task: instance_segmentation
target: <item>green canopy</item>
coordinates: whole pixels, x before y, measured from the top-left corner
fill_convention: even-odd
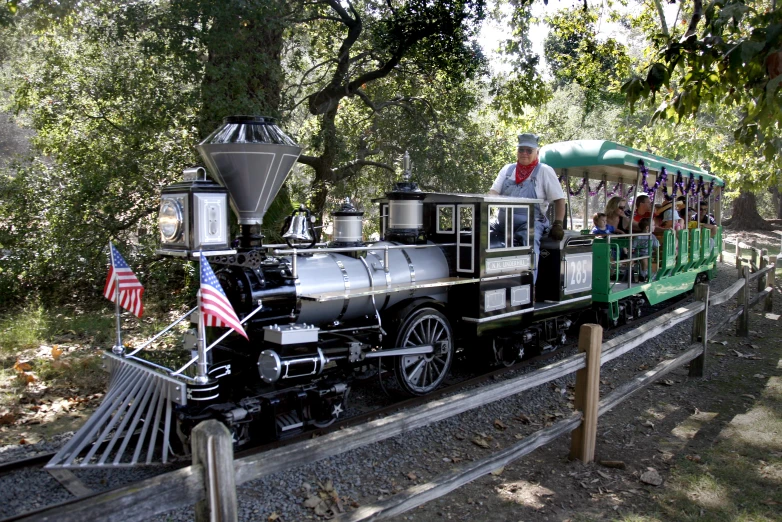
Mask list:
[[[686,178],[693,175],[697,178],[702,175],[704,182],[714,181],[715,186],[725,187],[725,181],[709,173],[698,167],[662,157],[605,140],[576,140],[572,141],[553,143],[542,147],[540,151],[540,161],[552,167],[560,175],[565,168],[571,178],[581,178],[586,173],[590,179],[601,179],[605,174],[607,181],[631,183],[635,181],[641,159],[649,172],[648,183],[653,183],[663,166],[671,177],[680,172]],[[673,178],[669,177],[668,185]]]

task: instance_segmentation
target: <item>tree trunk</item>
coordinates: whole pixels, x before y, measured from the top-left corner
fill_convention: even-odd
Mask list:
[[[768,190],[772,195],[772,200],[774,205],[775,211],[775,215],[776,219],[782,219],[782,194],[780,191],[778,186],[773,186]]]
[[[268,0],[262,3],[228,2],[208,5],[206,13],[211,24],[203,39],[208,49],[208,58],[202,83],[201,95],[203,102],[198,124],[202,139],[218,127],[226,116],[244,114],[275,117],[279,116],[279,106],[283,83],[283,73],[281,59],[283,40],[284,21],[281,16],[285,0]]]
[[[739,197],[734,200],[731,221],[731,228],[734,230],[773,230],[773,227],[762,218],[757,211],[757,203],[754,193],[742,190]]]

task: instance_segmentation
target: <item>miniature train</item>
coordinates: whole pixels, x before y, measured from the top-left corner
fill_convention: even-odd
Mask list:
[[[505,221],[520,211],[531,217],[537,200],[488,195],[423,192],[411,180],[407,161],[404,178],[379,200],[381,241],[368,244],[362,237],[363,214],[347,203],[333,214],[333,241],[317,246],[308,210],[297,209],[286,224],[287,245],[264,245],[258,231],[264,215],[302,150],[267,117],[230,117],[197,147],[213,180],[200,168],[185,170],[185,179],[162,190],[160,213],[161,255],[191,260],[206,255],[250,339],[226,334],[207,346],[202,331],[186,333],[182,352],[187,362],[176,370],[157,358],[154,351],[114,349],[104,355],[112,378],[104,404],[50,463],[50,467],[120,466],[167,461],[176,447],[186,448],[191,429],[204,419],[220,419],[232,431],[236,444],[281,437],[308,427],[326,426],[342,416],[353,380],[380,365],[394,373],[400,390],[409,395],[426,395],[444,383],[458,348],[496,364],[511,364],[528,354],[552,349],[566,342],[566,333],[576,321],[601,321],[608,324],[639,318],[642,302],[656,303],[691,289],[697,278],[713,273],[717,244],[706,250],[697,229],[680,232],[677,245],[668,230],[658,252],[646,256],[658,271],[642,280],[630,276],[642,256],[617,257],[618,242],[638,240],[635,234],[621,239],[568,231],[561,241],[543,238],[539,263],[531,250],[534,227],[511,232]],[[678,168],[697,176],[721,187],[724,182],[691,166],[680,164],[608,142],[569,142],[544,147],[540,157],[567,180],[569,168],[606,182],[634,178],[636,192],[640,184],[639,158],[650,172],[666,187],[665,169]],[[241,236],[229,238],[229,205],[237,215]],[[198,325],[198,311],[193,309],[189,320]],[[537,284],[533,284],[533,270],[538,262]]]

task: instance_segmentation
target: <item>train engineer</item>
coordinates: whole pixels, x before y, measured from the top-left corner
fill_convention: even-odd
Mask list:
[[[553,168],[538,161],[539,146],[537,134],[526,133],[518,135],[517,162],[505,165],[499,172],[488,194],[536,199],[541,199],[545,202],[535,205],[534,251],[536,257],[534,275],[536,280],[541,237],[547,233],[552,239],[561,240],[564,236],[563,222],[566,208],[565,195]],[[549,224],[546,212],[551,203],[555,211],[553,223]],[[514,229],[521,227],[526,230],[526,222],[517,222],[514,214]],[[521,215],[526,219],[526,214]]]

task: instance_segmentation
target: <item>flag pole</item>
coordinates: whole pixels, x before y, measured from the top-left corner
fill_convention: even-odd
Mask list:
[[[201,306],[201,295],[200,282],[197,295],[198,315],[197,355],[198,359],[196,367],[197,371],[195,381],[198,384],[205,384],[209,381],[207,363],[207,353],[206,348],[204,315]],[[205,261],[203,256],[199,251],[199,282],[201,271],[200,264]]]
[[[115,311],[116,327],[116,343],[112,350],[113,354],[121,355],[124,353],[124,349],[121,336],[121,313],[119,289],[119,281],[114,259],[111,240],[109,243],[109,250],[112,269],[114,282]]]

